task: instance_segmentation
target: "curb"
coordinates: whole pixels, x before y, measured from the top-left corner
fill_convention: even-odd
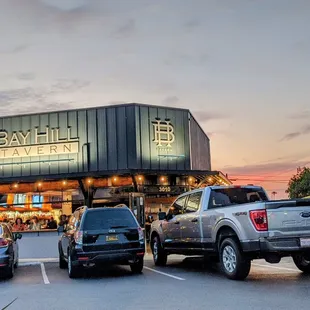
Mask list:
[[[59,258],[27,258],[25,259],[19,259],[19,266],[27,266],[38,265],[42,263],[57,263],[59,262]],[[153,259],[152,255],[148,254],[146,254],[144,258],[144,259],[148,261]]]

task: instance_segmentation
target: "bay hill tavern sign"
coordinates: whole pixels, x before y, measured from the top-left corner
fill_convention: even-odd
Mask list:
[[[20,158],[34,156],[46,156],[78,153],[79,149],[79,139],[76,137],[72,137],[70,126],[66,130],[66,134],[62,136],[60,134],[60,128],[49,128],[47,125],[44,131],[40,132],[38,128],[35,128],[26,132],[21,131],[17,131],[10,133],[5,130],[0,130],[0,159],[16,158]]]

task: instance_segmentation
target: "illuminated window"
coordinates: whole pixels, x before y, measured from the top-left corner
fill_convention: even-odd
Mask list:
[[[13,205],[18,205],[18,207],[25,207],[26,199],[26,195],[24,194],[15,194],[14,196]]]
[[[42,208],[43,200],[43,196],[39,195],[41,196],[37,195],[33,195],[32,200],[33,207],[38,208]]]

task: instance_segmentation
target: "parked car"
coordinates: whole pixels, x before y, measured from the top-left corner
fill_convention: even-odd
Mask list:
[[[22,238],[22,235],[19,233],[13,233],[10,225],[4,223],[0,223],[0,273],[1,277],[7,278],[11,278],[14,276],[14,272],[18,265],[18,259],[19,255],[18,246],[17,240]]]
[[[145,250],[145,246],[144,233],[130,209],[126,207],[117,207],[93,208],[81,207],[75,211],[69,220],[66,231],[63,234],[59,242],[59,267],[63,269],[68,267],[68,273],[70,278],[78,277],[82,271],[83,267],[95,265],[120,264],[130,265],[131,269],[133,273],[141,273],[143,269]]]
[[[163,266],[167,263],[167,255],[172,254],[195,255],[203,255],[209,260],[219,261],[222,269],[228,278],[239,280],[245,279],[249,275],[252,259],[264,259],[270,263],[279,263],[282,257],[291,256],[296,266],[305,273],[310,273],[310,200],[284,200],[270,201],[263,188],[254,186],[213,186],[188,192],[178,197],[171,206],[167,213],[159,213],[159,220],[152,223],[151,232],[151,246],[155,264]]]

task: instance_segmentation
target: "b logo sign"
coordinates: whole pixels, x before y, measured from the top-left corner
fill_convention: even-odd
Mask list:
[[[160,147],[164,145],[168,147],[171,147],[171,145],[175,140],[174,128],[171,124],[169,120],[161,121],[161,120],[157,118],[155,122],[153,122],[154,134],[154,142],[157,143],[157,146]]]

